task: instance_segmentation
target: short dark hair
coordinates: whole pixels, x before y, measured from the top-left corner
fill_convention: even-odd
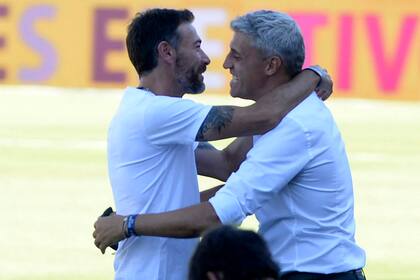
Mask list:
[[[169,43],[175,48],[177,48],[179,37],[176,31],[179,25],[183,23],[189,23],[194,20],[194,16],[191,11],[187,10],[161,9],[156,8],[147,10],[136,15],[128,27],[128,33],[126,39],[126,44],[129,57],[139,76],[153,70],[157,65],[158,54],[157,47],[161,41],[166,41]]]
[[[190,262],[189,280],[202,280],[207,279],[207,272],[223,273],[223,280],[233,280],[237,279],[246,280],[268,278],[279,279],[279,269],[277,265],[273,260],[271,255],[265,242],[258,234],[252,231],[242,230],[237,229],[230,226],[222,226],[211,231],[204,236],[197,248]]]

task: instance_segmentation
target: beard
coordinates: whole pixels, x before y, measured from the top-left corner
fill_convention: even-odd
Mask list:
[[[176,75],[176,80],[181,89],[183,93],[188,93],[195,94],[202,93],[205,89],[205,84],[201,79],[201,75],[205,70],[206,66],[202,65],[201,67],[195,68],[192,66],[188,68],[188,67],[183,64],[181,58],[177,58],[176,63],[176,67],[175,71]]]

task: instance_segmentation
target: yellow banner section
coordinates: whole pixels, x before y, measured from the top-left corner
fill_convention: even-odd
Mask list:
[[[210,92],[227,93],[230,74],[221,67],[232,35],[228,23],[237,16],[253,10],[268,9],[286,12],[293,16],[300,26],[305,39],[306,49],[305,65],[320,64],[328,69],[335,81],[336,96],[364,98],[376,98],[420,100],[420,91],[417,83],[420,77],[420,0],[395,1],[391,0],[365,0],[339,1],[329,0],[273,1],[229,1],[213,0],[143,1],[122,0],[118,1],[93,0],[77,1],[65,0],[59,1],[0,1],[0,84],[39,84],[72,87],[122,87],[138,84],[138,79],[128,59],[125,48],[126,27],[136,12],[153,7],[188,8],[194,12],[196,18],[194,24],[203,40],[203,48],[212,60],[205,77],[207,88]]]

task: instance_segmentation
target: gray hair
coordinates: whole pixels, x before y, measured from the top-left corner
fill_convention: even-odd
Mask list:
[[[301,71],[305,56],[305,48],[303,38],[300,29],[294,20],[286,14],[278,12],[266,10],[261,10],[245,14],[235,19],[231,22],[231,27],[234,31],[243,33],[251,39],[253,46],[260,50],[263,56],[267,57],[272,56],[279,56],[285,65],[287,73],[293,77]]]

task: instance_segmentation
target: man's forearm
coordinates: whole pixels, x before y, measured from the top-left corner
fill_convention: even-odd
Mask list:
[[[221,224],[219,219],[211,204],[209,202],[205,202],[190,207],[168,212],[156,214],[142,214],[137,217],[135,225],[135,230],[137,235],[150,236],[172,237],[179,238],[185,238],[196,237],[206,230],[217,225]]]
[[[200,142],[195,151],[195,156],[198,175],[201,175],[217,179],[224,182],[227,180],[231,173],[236,171],[245,159],[248,152],[252,146],[252,137],[239,137],[233,141],[226,147],[222,150],[217,149],[207,142]]]
[[[221,223],[212,205],[208,202],[204,202],[190,207],[163,213],[155,214],[139,214],[135,220],[133,215],[126,217],[116,214],[105,217],[99,217],[94,225],[93,237],[95,238],[95,244],[104,254],[107,247],[115,244],[133,234],[132,229],[138,236],[155,236],[179,238],[187,238],[196,237],[206,230],[221,224]],[[134,228],[132,221],[134,221]]]
[[[264,95],[254,104],[246,107],[228,106],[213,106],[196,135],[196,141],[208,141],[234,137],[248,136],[258,134],[262,134],[273,128],[280,122],[282,118],[310,94],[315,88],[321,78],[311,70],[305,70],[294,78],[293,80]]]
[[[231,170],[229,162],[225,157],[223,151],[217,149],[210,144],[206,142],[200,142],[198,146],[195,151],[195,156],[197,172],[200,175],[209,177],[217,179],[222,181],[226,181],[232,171]]]
[[[254,105],[256,114],[263,116],[263,118],[271,119],[276,126],[281,120],[285,116],[301,102],[308,97],[311,92],[313,92],[320,79],[320,77],[310,70],[305,70],[289,82],[261,97]],[[267,131],[263,131],[263,133],[267,132],[271,127]]]
[[[248,121],[248,125],[243,123],[239,127],[247,131],[241,132],[244,134],[248,131],[250,135],[263,134],[275,127],[286,115],[313,92],[320,79],[320,77],[311,70],[305,70],[294,78],[294,79],[267,93],[259,99],[253,105],[235,110],[236,118],[245,120],[250,119],[254,121]]]

